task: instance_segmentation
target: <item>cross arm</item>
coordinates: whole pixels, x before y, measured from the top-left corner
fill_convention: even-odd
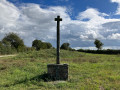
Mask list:
[[[62,21],[62,17],[61,19],[60,16],[57,16],[57,18],[55,18],[55,21]]]

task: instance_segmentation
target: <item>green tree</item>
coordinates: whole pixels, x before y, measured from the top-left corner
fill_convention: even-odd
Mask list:
[[[11,47],[11,46],[10,42],[6,41],[3,42],[5,43],[0,42],[0,54],[9,54],[16,53],[16,49]]]
[[[47,49],[47,44],[44,42],[42,42],[42,44],[41,48],[43,49]]]
[[[3,45],[5,46],[8,45],[6,46],[10,45],[11,47],[16,49],[17,51],[18,47],[25,47],[23,40],[15,33],[9,33],[7,34],[6,35],[2,40]]]
[[[61,49],[68,50],[72,49],[70,47],[70,44],[68,43],[63,43],[60,48]]]
[[[37,40],[37,39],[32,42],[32,47],[36,47],[35,48],[37,51],[41,49],[42,47],[42,41],[41,40]]]
[[[51,43],[45,42],[40,41],[42,40],[37,40],[37,39],[32,42],[32,48],[33,46],[36,50],[45,49],[50,49],[52,47]]]
[[[5,48],[0,40],[0,54],[4,54],[2,53],[6,50],[4,50]]]
[[[97,49],[100,50],[102,49],[103,44],[100,40],[96,39],[95,39],[94,43]]]
[[[47,49],[48,49],[52,48],[52,44],[47,42],[45,43],[47,47]]]

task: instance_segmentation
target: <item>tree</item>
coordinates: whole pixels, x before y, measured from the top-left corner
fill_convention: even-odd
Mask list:
[[[41,49],[42,47],[42,41],[41,40],[37,40],[37,39],[32,42],[32,47],[36,47],[35,48],[37,51]]]
[[[53,48],[52,47],[51,43],[45,42],[45,43],[47,47],[47,49]]]
[[[5,48],[0,40],[0,54],[3,54],[3,51],[6,51],[4,50]]]
[[[94,43],[97,49],[100,50],[102,49],[103,44],[100,40],[96,39],[95,39]]]
[[[9,45],[13,48],[18,49],[18,47],[25,47],[23,40],[15,33],[10,33],[6,34],[6,35],[2,40],[3,45],[6,46],[4,45]]]
[[[71,45],[68,43],[63,43],[60,48],[61,49],[70,50],[72,48],[68,47]]]
[[[44,42],[42,42],[42,44],[41,48],[43,49],[47,49],[47,44]]]
[[[37,40],[37,39],[32,42],[32,47],[35,47],[36,50],[45,49],[50,49],[52,47],[51,43],[45,42],[40,41],[42,40]]]

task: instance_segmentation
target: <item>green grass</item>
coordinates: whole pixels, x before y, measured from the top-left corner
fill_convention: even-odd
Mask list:
[[[43,79],[46,72],[47,74],[47,64],[54,64],[56,61],[56,50],[52,49],[48,50],[44,50],[31,52],[24,53],[21,53],[14,57],[8,57],[0,58],[0,90],[60,90],[86,90],[120,90],[120,55],[111,55],[97,54],[93,54],[83,53],[75,51],[69,51],[61,50],[61,54],[60,52],[61,58],[61,63],[65,63],[69,64],[69,79],[66,81],[53,81],[45,82]]]

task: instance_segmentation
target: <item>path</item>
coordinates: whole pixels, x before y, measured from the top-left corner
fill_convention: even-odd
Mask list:
[[[15,56],[17,55],[1,55],[0,57],[6,57]]]

